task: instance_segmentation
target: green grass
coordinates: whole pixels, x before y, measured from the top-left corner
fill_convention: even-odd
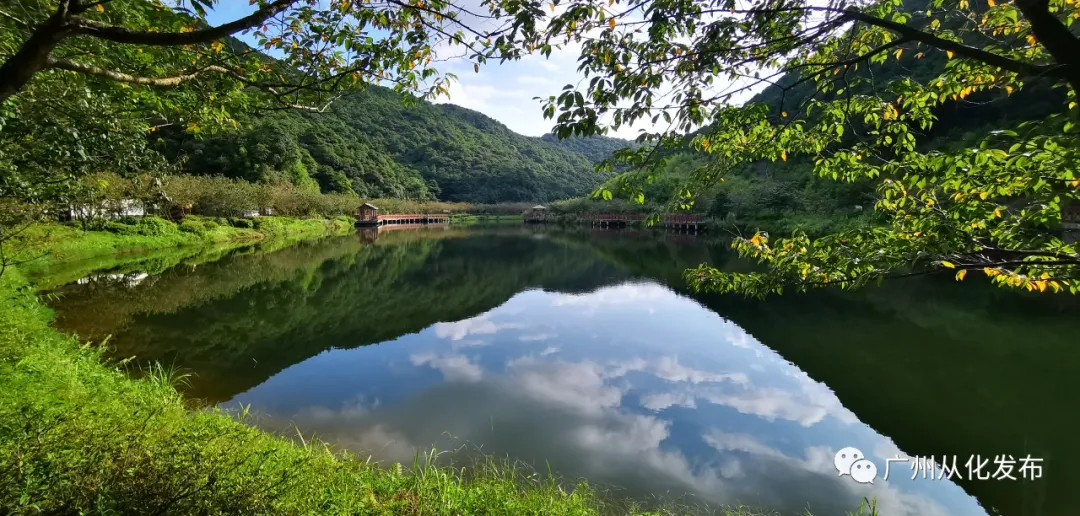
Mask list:
[[[485,215],[463,214],[456,214],[451,216],[451,224],[465,226],[476,224],[488,224],[493,223],[508,224],[515,223],[519,224],[523,223],[524,219],[523,215]]]
[[[54,314],[37,296],[38,287],[20,266],[14,266],[0,277],[0,442],[0,514],[80,513],[89,514],[380,514],[510,515],[677,514],[700,511],[696,508],[672,506],[649,513],[628,502],[608,502],[585,482],[565,483],[508,460],[486,458],[448,466],[435,451],[420,457],[411,465],[378,465],[315,440],[274,435],[244,424],[246,413],[227,414],[216,409],[192,410],[174,387],[185,379],[170,369],[156,367],[136,380],[124,373],[125,364],[105,364],[100,346],[87,345],[49,326]],[[284,219],[265,222],[259,237],[245,230],[215,228],[189,238],[166,231],[161,235],[85,232],[62,226],[35,227],[26,237],[43,257],[27,264],[37,270],[66,258],[81,257],[84,265],[68,267],[60,277],[70,277],[93,266],[94,253],[131,252],[139,246],[161,249],[202,242],[220,242],[225,237],[265,239],[271,236],[317,236],[338,231],[336,223]],[[198,255],[186,252],[160,252],[163,266]],[[766,514],[741,508],[712,508],[707,513],[731,515]],[[50,273],[51,282],[62,281]]]
[[[18,234],[16,240],[5,244],[12,260],[21,263],[22,270],[31,275],[47,266],[60,262],[72,262],[119,253],[141,253],[153,250],[186,247],[204,247],[210,244],[228,244],[233,246],[244,243],[268,241],[280,246],[289,245],[299,240],[333,234],[344,234],[353,230],[353,220],[347,217],[331,219],[276,217],[261,217],[253,219],[235,219],[189,216],[178,224],[155,217],[102,222],[94,225],[92,230],[86,231],[78,223],[34,225]]]
[[[136,381],[117,368],[102,364],[99,348],[86,346],[48,326],[52,313],[32,294],[31,286],[17,269],[10,269],[0,281],[0,293],[7,308],[0,312],[0,463],[0,513],[25,514],[64,512],[158,514],[546,514],[558,515],[596,514],[603,504],[585,484],[569,487],[533,475],[522,467],[490,459],[467,468],[436,467],[423,456],[412,466],[381,467],[310,440],[297,442],[257,430],[217,410],[190,411],[173,385],[180,378],[168,370],[158,369]]]

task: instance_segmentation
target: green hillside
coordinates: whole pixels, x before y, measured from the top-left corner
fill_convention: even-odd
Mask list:
[[[552,134],[546,134],[539,139],[552,145],[585,155],[589,159],[594,162],[598,162],[609,157],[613,152],[626,147],[638,147],[635,143],[617,138],[603,136],[583,137],[572,137],[561,140]]]
[[[552,137],[533,138],[520,135],[481,113],[452,105],[420,102],[407,106],[394,92],[378,88],[338,100],[326,113],[280,111],[264,115],[243,128],[196,140],[182,131],[163,132],[155,146],[171,160],[186,158],[184,168],[188,173],[240,177],[253,181],[283,180],[327,192],[355,193],[365,197],[389,197],[485,203],[524,201],[545,201],[584,195],[606,179],[594,170],[595,163],[630,142],[609,138],[594,138],[560,142]]]

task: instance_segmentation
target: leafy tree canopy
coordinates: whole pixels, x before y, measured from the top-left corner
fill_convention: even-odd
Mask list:
[[[167,5],[156,1],[33,0],[0,10],[0,57],[4,66],[0,79],[0,165],[8,172],[0,183],[0,196],[22,199],[55,199],[73,195],[70,178],[99,171],[140,172],[164,169],[171,164],[180,172],[227,175],[255,181],[288,182],[306,189],[414,199],[440,198],[478,202],[549,200],[587,193],[601,181],[591,167],[622,140],[591,138],[571,148],[517,135],[485,116],[453,106],[432,106],[423,100],[445,93],[453,74],[441,74],[433,67],[448,59],[469,59],[478,65],[490,57],[513,58],[521,54],[504,38],[491,43],[511,22],[442,1],[390,0],[376,2],[283,0],[252,3],[249,15],[212,27],[206,17],[219,4],[208,0],[186,0]],[[401,96],[391,96],[383,86],[393,86]],[[233,36],[257,45],[253,49]],[[488,27],[483,33],[469,25]]]
[[[170,126],[195,134],[236,125],[243,114],[254,109],[296,108],[321,112],[339,95],[374,84],[387,85],[423,98],[445,93],[450,76],[435,71],[436,47],[480,61],[493,52],[477,46],[481,34],[458,21],[461,11],[443,0],[381,0],[376,2],[285,0],[255,0],[246,16],[215,26],[207,22],[207,14],[217,6],[216,0],[180,0],[166,4],[160,1],[28,0],[0,5],[0,165],[5,172],[0,184],[0,195],[28,199],[51,196],[65,178],[95,169],[147,170],[154,155],[145,151],[145,135]],[[255,50],[233,38],[234,34],[259,45]]]
[[[814,238],[798,232],[784,238],[761,233],[734,241],[740,253],[764,263],[762,272],[727,274],[706,266],[687,272],[697,289],[763,294],[822,286],[855,287],[890,277],[952,270],[960,281],[973,271],[999,284],[1039,291],[1078,291],[1080,248],[1065,240],[1061,225],[1080,191],[1077,167],[1076,91],[1080,86],[1080,44],[1071,27],[1080,14],[1074,0],[948,1],[809,2],[785,0],[655,0],[647,2],[555,1],[545,30],[527,34],[529,45],[580,44],[580,70],[590,78],[547,100],[545,110],[560,136],[595,134],[642,120],[667,123],[667,129],[642,134],[646,147],[617,157],[644,170],[637,175],[650,179],[673,151],[690,147],[709,156],[670,200],[675,208],[692,206],[694,193],[709,187],[737,167],[761,161],[809,160],[818,176],[839,181],[873,181],[877,210],[886,223]],[[1044,88],[1056,95],[1055,109],[1045,118],[982,131],[976,143],[957,148],[928,148],[918,143],[935,128],[941,110],[957,103],[994,102],[1029,88]],[[878,78],[872,71],[888,62],[914,63],[935,58],[944,63],[941,73],[922,79],[907,73]],[[780,98],[739,105],[740,95],[767,84]],[[627,181],[630,195],[641,201],[640,182]],[[520,14],[529,4],[507,6],[511,14]],[[800,88],[806,94],[786,96]]]

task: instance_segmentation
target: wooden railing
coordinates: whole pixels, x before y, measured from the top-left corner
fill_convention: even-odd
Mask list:
[[[381,214],[377,217],[379,222],[387,222],[410,221],[414,220],[418,223],[422,223],[438,221],[449,221],[450,216],[446,214]]]
[[[663,224],[701,224],[701,218],[699,215],[687,214],[667,214],[663,216]]]
[[[450,214],[379,214],[374,219],[368,215],[356,215],[357,224],[365,225],[408,224],[448,223],[450,220]]]
[[[603,225],[615,223],[628,223],[642,222],[649,218],[649,214],[635,213],[588,213],[580,216],[580,221]],[[666,214],[661,217],[659,225],[663,226],[686,225],[699,226],[703,224],[701,215],[687,214]],[[529,223],[536,222],[544,222],[557,219],[551,213],[530,213],[525,215],[524,220]]]
[[[586,214],[583,219],[592,222],[636,222],[643,221],[649,217],[645,214]],[[664,225],[675,224],[701,224],[701,218],[699,215],[687,214],[666,214],[661,217],[660,224]]]
[[[636,222],[645,220],[646,215],[642,214],[634,214],[625,213],[621,214],[586,214],[583,218],[586,220],[593,222]]]

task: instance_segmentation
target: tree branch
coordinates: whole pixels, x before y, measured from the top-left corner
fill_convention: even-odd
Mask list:
[[[1016,6],[1030,22],[1032,33],[1036,38],[1057,61],[1065,65],[1067,76],[1065,77],[1076,92],[1080,94],[1080,47],[1080,41],[1055,15],[1050,12],[1047,0],[1017,0]]]
[[[100,0],[92,3],[84,4],[78,1],[72,4],[69,10],[70,14],[75,15],[80,14],[98,6],[106,4],[113,0]]]
[[[121,43],[162,46],[176,46],[211,42],[243,30],[258,26],[267,19],[285,10],[299,0],[277,0],[247,16],[219,26],[190,32],[150,32],[134,31],[129,29],[79,17],[71,17],[70,22],[76,34],[82,34]]]
[[[166,77],[148,77],[129,74],[97,66],[48,57],[47,68],[58,69],[102,77],[119,82],[158,87],[173,87],[196,79],[205,74],[211,73],[227,75],[249,86],[262,89],[274,95],[281,103],[284,109],[298,109],[316,112],[325,112],[329,107],[341,95],[335,95],[319,106],[311,106],[287,101],[282,98],[290,92],[280,92],[273,86],[253,81],[234,71],[215,65],[206,66],[190,72]],[[298,91],[306,88],[297,86],[293,91]]]
[[[166,77],[152,77],[138,76],[116,71],[93,65],[79,63],[68,60],[49,57],[47,61],[47,68],[59,69],[98,76],[125,83],[164,87],[172,87],[195,79],[204,73],[218,73],[228,75],[238,79],[244,79],[239,74],[219,66],[208,66],[192,72]]]
[[[953,52],[961,56],[979,61],[1009,71],[1025,76],[1052,76],[1067,79],[1066,65],[1038,65],[1016,60],[957,42],[948,40],[912,27],[866,14],[854,8],[848,8],[843,11],[848,18],[885,29],[898,34],[904,38],[924,43],[936,48]]]

